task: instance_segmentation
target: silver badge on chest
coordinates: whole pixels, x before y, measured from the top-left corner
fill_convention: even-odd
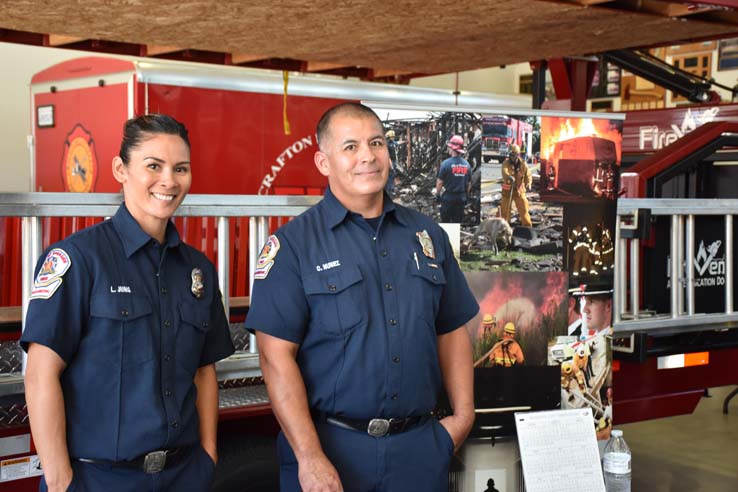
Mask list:
[[[191,291],[194,296],[199,299],[203,297],[204,293],[203,275],[202,271],[198,268],[193,268],[191,274]]]

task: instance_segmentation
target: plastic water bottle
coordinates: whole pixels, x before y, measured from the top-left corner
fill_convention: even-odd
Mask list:
[[[610,439],[604,448],[603,459],[603,468],[606,492],[631,492],[631,452],[622,436],[622,430],[612,430]]]

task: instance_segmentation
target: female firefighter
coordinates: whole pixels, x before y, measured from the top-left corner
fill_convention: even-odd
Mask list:
[[[213,265],[203,254],[182,242],[171,218],[189,190],[192,181],[188,135],[184,125],[166,115],[147,115],[126,121],[120,154],[113,159],[113,175],[122,186],[124,201],[113,218],[83,230],[49,247],[38,262],[21,344],[28,353],[25,385],[31,428],[44,473],[39,489],[43,491],[81,490],[98,491],[209,490],[215,466],[218,392],[214,363],[234,352]]]

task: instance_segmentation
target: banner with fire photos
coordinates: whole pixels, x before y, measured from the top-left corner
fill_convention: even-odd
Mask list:
[[[442,112],[377,109],[387,136],[394,171],[388,189],[394,200],[434,218],[447,232],[460,265],[481,308],[477,316],[466,325],[473,343],[476,420],[468,442],[457,457],[466,477],[464,490],[485,492],[493,482],[498,490],[517,490],[522,482],[514,416],[514,412],[591,407],[597,438],[608,439],[612,423],[611,339],[615,212],[622,148],[622,120],[619,116],[574,114],[552,117],[541,111],[521,114]],[[448,204],[456,198],[458,207],[450,221]],[[501,465],[490,469],[490,459]],[[477,446],[492,441],[496,446]]]

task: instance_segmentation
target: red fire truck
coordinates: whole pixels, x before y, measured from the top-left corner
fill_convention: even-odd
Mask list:
[[[508,116],[500,115],[482,117],[482,122],[483,126],[482,131],[482,155],[485,162],[492,160],[496,160],[501,163],[509,152],[509,149],[512,144],[518,144],[525,152],[526,157],[529,157],[532,147],[533,126],[529,123]]]

